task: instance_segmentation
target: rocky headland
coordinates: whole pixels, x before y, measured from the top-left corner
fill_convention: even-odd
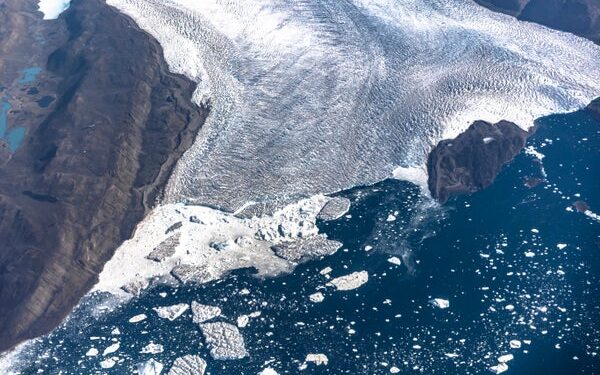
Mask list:
[[[48,332],[60,323],[78,301],[95,283],[100,272],[119,244],[130,237],[136,225],[156,202],[177,160],[192,143],[208,112],[192,104],[191,97],[196,85],[184,77],[170,73],[158,43],[136,27],[132,20],[108,6],[101,0],[74,0],[69,9],[56,20],[43,21],[35,0],[6,0],[0,4],[0,97],[6,105],[5,121],[7,129],[19,124],[22,141],[11,149],[4,140],[0,152],[0,351],[7,350],[22,341]]]

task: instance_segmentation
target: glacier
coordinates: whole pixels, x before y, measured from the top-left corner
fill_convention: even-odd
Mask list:
[[[43,19],[48,20],[57,19],[60,14],[68,8],[70,4],[70,0],[39,0],[38,5],[39,11],[44,14]]]
[[[319,193],[330,193],[356,185],[372,183],[391,176],[395,167],[414,168],[424,165],[429,149],[439,140],[457,135],[475,120],[494,122],[504,118],[528,129],[539,116],[579,109],[600,94],[600,47],[581,38],[491,12],[468,0],[304,0],[300,1],[274,0],[256,2],[252,0],[107,0],[109,4],[127,14],[160,42],[171,69],[198,82],[194,100],[199,104],[210,104],[212,111],[196,142],[179,162],[166,190],[165,203],[188,202],[234,211],[251,201],[268,209]]]

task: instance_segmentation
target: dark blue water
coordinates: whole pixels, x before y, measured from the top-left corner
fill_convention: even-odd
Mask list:
[[[131,374],[137,363],[153,357],[168,368],[176,357],[196,353],[209,360],[209,374],[256,374],[268,365],[280,373],[296,374],[307,353],[324,353],[330,361],[326,366],[309,365],[302,373],[335,374],[387,374],[394,365],[404,374],[481,374],[497,363],[498,355],[513,354],[507,374],[600,374],[600,300],[598,278],[600,271],[600,223],[570,207],[578,199],[587,202],[593,211],[600,212],[600,124],[584,112],[540,119],[540,128],[528,143],[544,155],[543,164],[524,152],[504,170],[492,187],[475,194],[454,199],[442,208],[421,196],[417,187],[401,181],[385,181],[373,186],[357,188],[339,194],[352,199],[350,214],[334,222],[318,223],[327,236],[345,243],[343,249],[333,256],[301,265],[294,273],[277,279],[257,280],[248,269],[224,280],[200,287],[158,288],[124,306],[98,315],[98,296],[85,302],[67,323],[21,353],[22,373],[31,374],[41,369],[46,373],[81,374],[94,373]],[[237,316],[259,310],[262,316],[251,319],[247,328],[241,328],[251,357],[236,361],[212,361],[197,326],[191,322],[190,311],[173,322],[158,318],[151,308],[195,300],[223,308],[224,321],[235,322]],[[370,276],[368,283],[353,291],[341,292],[320,288],[328,281],[318,271],[330,266],[334,277],[366,269]],[[102,351],[115,341],[121,342],[116,364],[111,370],[101,370]],[[164,345],[165,351],[159,354],[139,354],[150,341]],[[531,189],[524,186],[525,177],[543,177],[545,171],[547,181]],[[449,309],[437,309],[428,302],[434,297],[450,300]],[[307,297],[319,289],[326,297],[321,304],[311,303]],[[148,319],[135,325],[128,322],[129,317],[146,312]],[[393,255],[404,259],[401,267],[386,261]],[[84,355],[93,346],[101,352],[96,358]],[[521,348],[510,348],[510,340],[521,340]],[[397,221],[385,221],[389,214],[397,211]],[[239,292],[245,288],[251,292],[246,295]]]

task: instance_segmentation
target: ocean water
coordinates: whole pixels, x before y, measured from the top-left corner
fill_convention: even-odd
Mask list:
[[[529,140],[528,148],[505,168],[492,187],[472,195],[458,197],[441,207],[423,195],[418,187],[405,181],[390,180],[337,193],[353,201],[349,212],[338,220],[317,223],[321,231],[344,245],[336,254],[300,265],[292,274],[276,278],[258,280],[251,269],[236,272],[225,279],[200,286],[159,286],[124,304],[116,304],[100,292],[86,298],[69,319],[51,334],[24,345],[8,359],[1,360],[0,369],[12,362],[12,372],[23,374],[135,374],[136,364],[153,358],[169,368],[176,357],[195,353],[208,360],[207,374],[257,374],[268,366],[281,374],[389,374],[397,368],[404,374],[483,374],[498,363],[498,356],[512,354],[507,374],[596,374],[600,372],[600,257],[600,218],[594,213],[600,211],[600,123],[584,112],[556,115],[540,119],[538,132]],[[159,318],[151,308],[194,301],[221,307],[222,315],[215,320],[234,323],[240,315],[261,312],[241,330],[250,356],[241,360],[213,361],[197,325],[192,322],[189,310],[173,322]],[[320,271],[329,267],[332,278],[361,270],[369,272],[368,282],[353,291],[336,291],[326,285],[328,279]],[[307,364],[306,370],[299,370],[309,352],[327,355],[328,365]],[[163,353],[139,353],[150,342],[163,345]],[[523,183],[531,176],[546,180],[532,189]],[[590,210],[580,213],[571,206],[577,201],[586,201]],[[313,304],[308,296],[318,291],[324,294],[324,301]],[[441,309],[430,302],[437,298],[449,301],[449,308]],[[102,370],[100,363],[111,357],[115,366]],[[131,317],[144,313],[148,319],[130,324]],[[119,350],[103,355],[103,350],[118,342]],[[85,356],[92,347],[100,352],[94,356]]]

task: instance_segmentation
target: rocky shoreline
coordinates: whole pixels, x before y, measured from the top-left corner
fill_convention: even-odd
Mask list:
[[[159,44],[136,26],[132,20],[108,6],[101,0],[75,0],[59,20],[45,21],[37,10],[37,1],[8,0],[0,5],[0,94],[12,105],[6,116],[8,124],[20,123],[27,130],[22,145],[16,150],[3,149],[0,170],[0,236],[4,244],[0,248],[0,351],[7,350],[24,340],[47,333],[60,323],[78,301],[97,281],[98,275],[119,244],[131,236],[136,225],[154,205],[178,159],[192,143],[209,110],[195,106],[190,100],[196,85],[184,77],[170,73]],[[20,70],[29,66],[40,67],[39,80],[17,83]]]

